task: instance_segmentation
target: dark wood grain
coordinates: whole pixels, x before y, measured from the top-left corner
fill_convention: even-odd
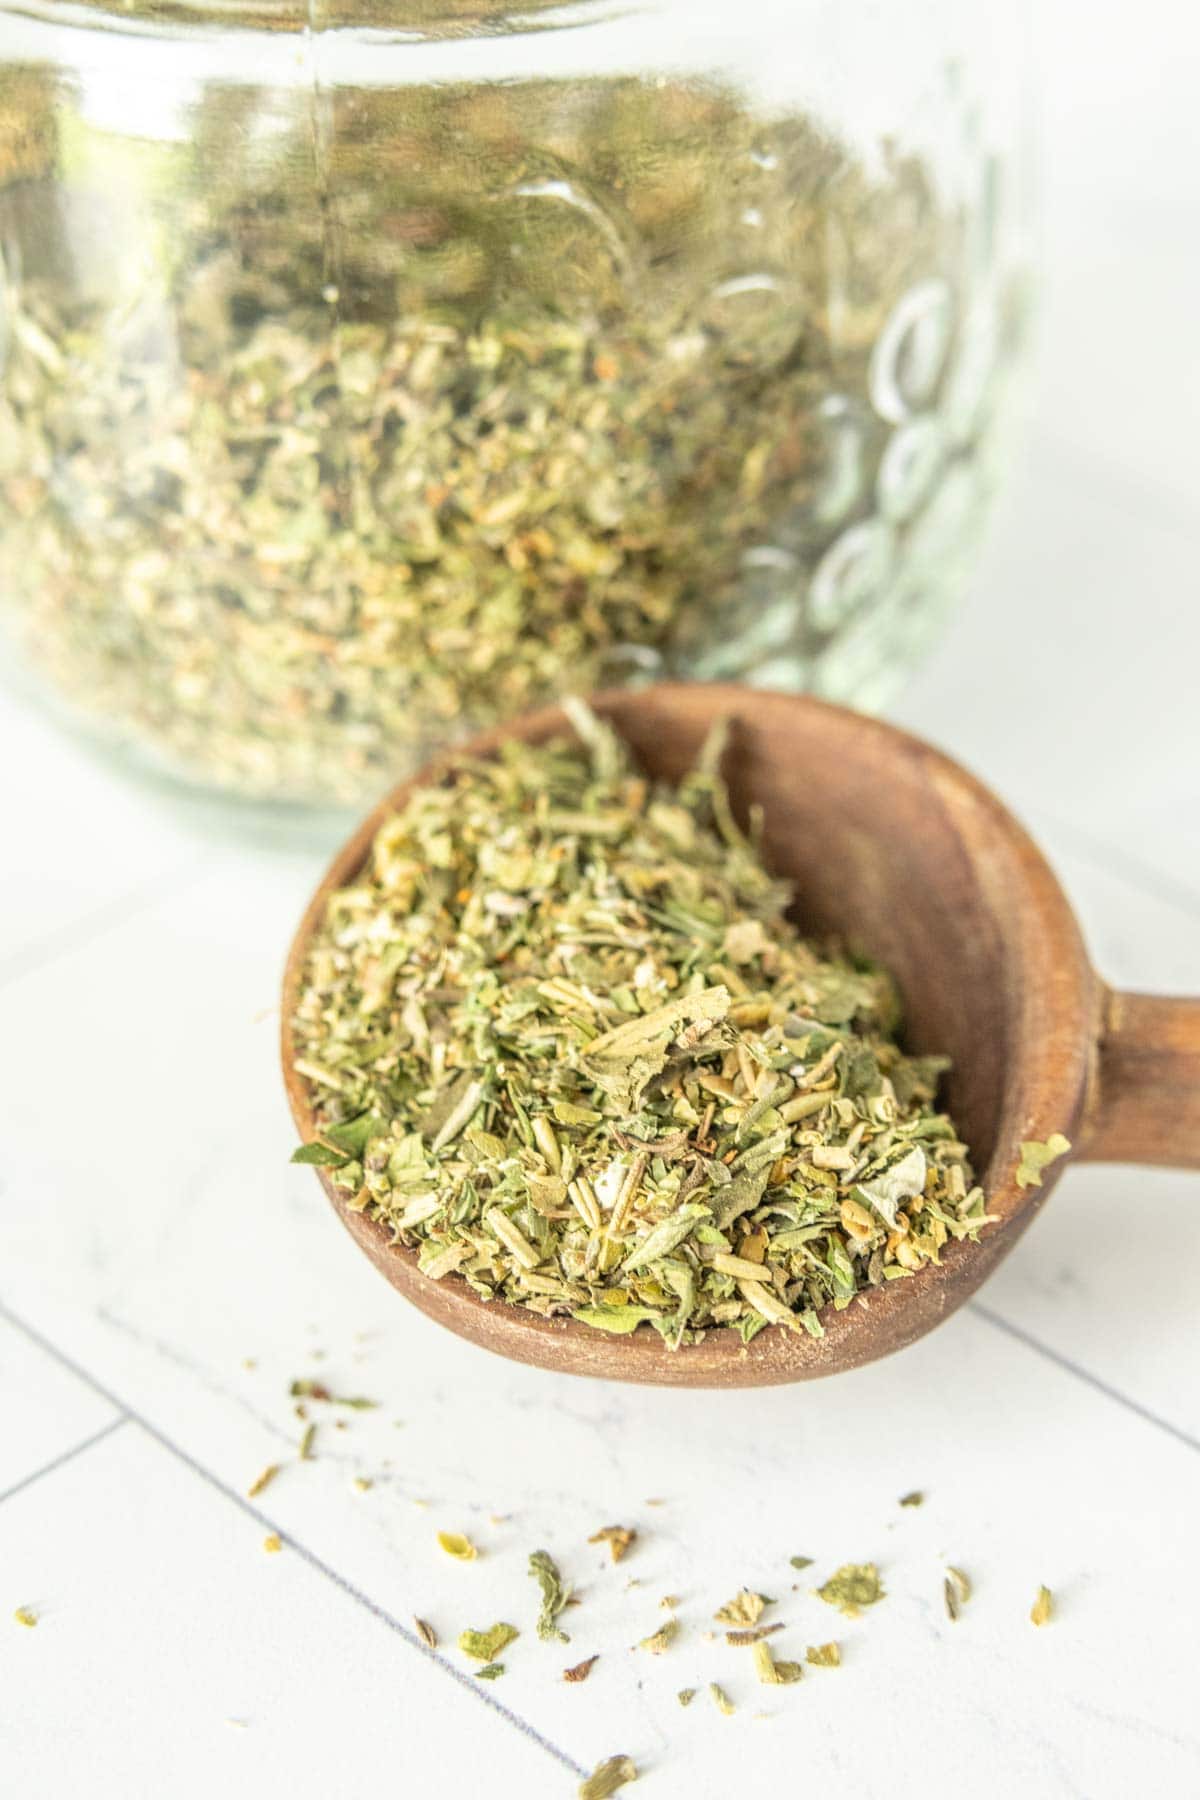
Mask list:
[[[487,1349],[550,1369],[646,1383],[722,1387],[783,1383],[850,1369],[905,1346],[947,1317],[974,1292],[1045,1202],[1064,1164],[1053,1165],[1039,1190],[1016,1187],[1020,1140],[1060,1131],[1094,1155],[1152,1155],[1155,1088],[1172,1067],[1193,1083],[1200,1037],[1194,1008],[1178,1029],[1190,1048],[1157,1064],[1145,1054],[1165,1017],[1132,1000],[1125,1021],[1090,967],[1074,917],[1048,865],[1022,828],[978,781],[930,746],[881,722],[811,699],[716,685],[677,685],[598,695],[592,703],[618,729],[648,773],[675,781],[689,769],[714,718],[734,721],[725,771],[738,813],[761,806],[768,863],[796,883],[798,921],[809,932],[833,932],[891,968],[903,993],[909,1047],[947,1052],[955,1059],[947,1096],[998,1219],[975,1244],[950,1244],[941,1264],[869,1292],[843,1311],[825,1310],[823,1341],[772,1326],[745,1347],[732,1331],[713,1330],[698,1344],[672,1353],[650,1329],[614,1340],[569,1320],[547,1320],[500,1301],[485,1303],[456,1274],[435,1282],[419,1272],[415,1252],[394,1245],[384,1227],[350,1208],[324,1174],[325,1189],[351,1235],[391,1283],[428,1316]],[[311,936],[323,919],[328,895],[359,873],[379,824],[418,785],[441,778],[447,758],[396,790],[362,825],[334,860],[298,927],[285,973],[281,1056],[291,1109],[303,1140],[315,1129],[305,1083],[295,1072],[291,1022]],[[467,750],[486,755],[508,734],[536,742],[570,731],[562,712],[553,707],[473,740]],[[1190,1108],[1192,1151],[1200,1150],[1200,1104],[1193,1085]],[[1108,1018],[1103,1076],[1098,1048]]]

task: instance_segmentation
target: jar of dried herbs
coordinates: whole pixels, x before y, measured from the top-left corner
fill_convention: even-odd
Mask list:
[[[457,735],[566,691],[663,674],[738,678],[878,703],[962,588],[993,477],[1003,399],[1021,338],[1024,280],[1016,63],[1002,52],[1008,8],[937,5],[921,10],[758,0],[574,0],[334,0],[129,0],[121,9],[0,0],[0,615],[34,681],[164,771],[243,794],[308,802],[361,802]]]

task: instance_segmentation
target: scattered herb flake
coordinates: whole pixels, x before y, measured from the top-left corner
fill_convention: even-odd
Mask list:
[[[31,1608],[27,1606],[20,1606],[15,1611],[13,1616],[16,1623],[24,1627],[32,1629],[36,1627],[39,1621],[38,1614]]]
[[[557,1624],[557,1620],[572,1598],[572,1586],[563,1584],[557,1565],[546,1551],[540,1550],[530,1554],[528,1570],[537,1581],[541,1590],[542,1602],[537,1624],[538,1637],[542,1639],[569,1642],[569,1638]]]
[[[837,1642],[829,1642],[818,1646],[807,1646],[806,1661],[813,1666],[824,1667],[839,1667],[842,1660],[840,1646]]]
[[[765,1608],[774,1603],[771,1599],[759,1593],[743,1589],[729,1602],[720,1607],[713,1616],[717,1622],[736,1627],[747,1627],[756,1624]]]
[[[498,1662],[492,1662],[480,1668],[475,1671],[476,1678],[483,1680],[492,1680],[496,1679],[505,1673],[505,1664]]]
[[[968,1577],[960,1570],[950,1565],[944,1583],[944,1598],[946,1610],[951,1621],[955,1621],[959,1618],[962,1606],[970,1600],[972,1593],[972,1585]]]
[[[1016,1174],[1016,1184],[1023,1188],[1042,1186],[1042,1178],[1044,1170],[1071,1150],[1071,1143],[1063,1134],[1055,1132],[1044,1142],[1033,1140],[1022,1141],[1021,1155]]]
[[[599,1652],[586,1659],[564,1670],[562,1679],[569,1683],[580,1683],[586,1680],[595,1664],[599,1659]]]
[[[789,1559],[790,1565],[793,1569],[802,1570],[813,1565],[814,1559],[810,1557],[801,1555],[797,1555]]]
[[[722,1687],[714,1682],[709,1682],[708,1690],[718,1710],[727,1716],[732,1715],[736,1709],[734,1704]]]
[[[863,1608],[877,1603],[885,1595],[876,1564],[870,1563],[861,1565],[845,1564],[821,1587],[815,1591],[824,1602],[837,1607],[848,1618],[857,1618]]]
[[[796,1662],[775,1660],[768,1643],[761,1640],[755,1643],[752,1653],[758,1678],[761,1683],[768,1685],[786,1685],[799,1681],[803,1675],[803,1664]]]
[[[266,1553],[273,1554],[280,1552],[282,1548],[282,1541],[279,1534],[274,1532],[267,1535],[263,1541],[263,1548]]]
[[[588,1542],[594,1544],[603,1542],[608,1544],[612,1562],[619,1562],[626,1554],[638,1536],[636,1529],[613,1525],[602,1528],[588,1538]]]
[[[1030,1619],[1035,1626],[1042,1627],[1052,1621],[1055,1611],[1055,1603],[1052,1591],[1046,1585],[1041,1585],[1030,1613]]]
[[[726,1632],[726,1643],[736,1647],[754,1644],[785,1628],[781,1622],[740,1629],[732,1629]]]
[[[920,1490],[913,1490],[900,1497],[899,1506],[906,1508],[917,1508],[924,1504],[925,1496],[924,1492]]]
[[[264,1491],[279,1472],[279,1464],[270,1464],[264,1468],[247,1489],[247,1497],[254,1498]]]
[[[519,1636],[519,1630],[511,1624],[499,1622],[484,1630],[465,1629],[459,1634],[458,1646],[468,1657],[483,1663],[492,1663],[503,1650]]]
[[[472,1541],[465,1535],[453,1532],[439,1531],[436,1535],[436,1541],[446,1554],[459,1561],[467,1562],[475,1560],[478,1555],[478,1550]]]
[[[605,1760],[581,1783],[578,1790],[579,1800],[607,1800],[623,1786],[636,1780],[638,1772],[634,1763],[627,1755],[616,1755]]]
[[[310,1399],[358,1410],[372,1410],[378,1407],[379,1401],[359,1396],[342,1396],[334,1394],[322,1383],[309,1379],[297,1379],[291,1383],[289,1391],[292,1397]]]
[[[639,1642],[636,1648],[657,1655],[663,1654],[677,1637],[679,1630],[679,1622],[671,1617],[657,1631]]]
[[[697,1690],[694,1688],[684,1688],[679,1690],[676,1697],[680,1706],[685,1708],[689,1706],[694,1698]]]
[[[437,1650],[439,1643],[437,1635],[432,1625],[422,1618],[414,1616],[413,1623],[417,1634],[423,1644],[431,1650]]]
[[[310,1422],[306,1427],[299,1442],[298,1455],[300,1460],[313,1460],[313,1446],[317,1428],[315,1424]]]

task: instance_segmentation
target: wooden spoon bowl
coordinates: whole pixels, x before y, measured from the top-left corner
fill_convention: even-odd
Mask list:
[[[841,1312],[825,1309],[821,1341],[770,1326],[745,1346],[732,1330],[713,1329],[697,1344],[671,1352],[651,1328],[615,1339],[569,1319],[546,1319],[501,1301],[483,1302],[457,1274],[433,1281],[379,1223],[354,1210],[323,1172],[326,1192],[353,1238],[393,1285],[432,1319],[490,1350],[549,1369],[642,1383],[720,1387],[774,1384],[834,1374],[904,1347],[945,1319],[977,1289],[1039,1211],[1070,1157],[1050,1165],[1039,1188],[1016,1185],[1021,1142],[1061,1132],[1073,1143],[1072,1158],[1200,1166],[1200,1002],[1114,994],[1093,973],[1072,911],[1044,858],[1018,823],[979,782],[934,748],[884,723],[815,700],[721,685],[679,685],[601,694],[591,704],[620,732],[647,773],[674,782],[688,772],[713,721],[734,720],[724,769],[736,812],[762,806],[765,855],[772,869],[795,882],[798,924],[816,934],[834,933],[891,969],[904,997],[907,1047],[952,1055],[947,1100],[998,1220],[974,1243],[950,1243],[938,1264],[869,1292]],[[305,1082],[293,1069],[292,1019],[312,936],[323,922],[328,895],[360,874],[379,824],[419,785],[439,780],[453,759],[447,756],[401,786],[368,817],[331,864],[300,924],[288,959],[283,990],[282,1060],[289,1101],[303,1141],[313,1137],[315,1123]],[[470,741],[466,753],[488,754],[509,735],[534,743],[571,732],[562,710],[549,707]]]

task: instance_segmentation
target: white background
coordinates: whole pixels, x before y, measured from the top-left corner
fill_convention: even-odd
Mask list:
[[[232,844],[10,706],[0,720],[4,832],[0,863],[0,1793],[45,1800],[67,1795],[563,1796],[600,1756],[627,1749],[643,1767],[647,1800],[758,1794],[1111,1796],[1200,1794],[1195,1682],[1200,1496],[1200,1178],[1112,1169],[1075,1170],[980,1301],[904,1357],[826,1385],[718,1397],[588,1385],[491,1361],[407,1312],[331,1223],[309,1172],[286,1166],[292,1139],[275,1068],[273,1003],[285,939],[322,862],[318,851]],[[1200,993],[1200,600],[1199,119],[1195,12],[1166,0],[1046,0],[1037,25],[1044,84],[1045,279],[1037,413],[973,597],[893,712],[990,779],[1043,838],[1078,906],[1101,970],[1116,982]],[[781,1656],[837,1635],[845,1665],[780,1691],[757,1688],[737,1653],[702,1640],[713,1608],[744,1582],[778,1596]],[[889,1597],[855,1625],[824,1609],[786,1560],[812,1554],[818,1579],[844,1560],[878,1560]],[[569,1651],[537,1643],[525,1557],[544,1544],[581,1587]],[[316,1461],[297,1466],[287,1382],[304,1373],[383,1404],[318,1429]],[[452,1644],[460,1628],[500,1618],[523,1627],[503,1681],[482,1689]],[[630,1653],[679,1594],[682,1638],[662,1660]],[[586,1537],[613,1521],[638,1526],[642,1542],[618,1569]],[[977,1593],[956,1626],[941,1610],[946,1559],[972,1574]],[[739,1713],[676,1706],[676,1688],[723,1680]],[[470,1530],[485,1553],[471,1566],[451,1563],[433,1543],[437,1528]],[[1056,1623],[1034,1632],[1027,1611],[1040,1581],[1060,1596]],[[430,1618],[449,1646],[431,1658],[412,1639],[412,1614]],[[587,1685],[562,1685],[560,1668],[600,1650]],[[258,1469],[286,1465],[256,1502],[243,1497]],[[22,1603],[41,1615],[34,1632],[9,1622]],[[896,1505],[915,1486],[929,1493],[920,1511]]]

